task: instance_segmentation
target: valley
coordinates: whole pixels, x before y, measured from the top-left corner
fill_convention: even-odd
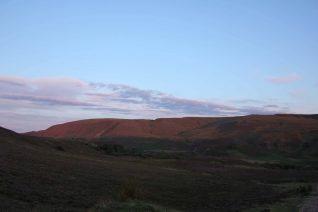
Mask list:
[[[92,138],[77,136],[47,136],[47,132],[20,134],[1,128],[0,135],[0,211],[136,211],[260,211],[264,210],[277,211],[297,211],[306,197],[318,183],[317,149],[316,134],[309,133],[316,130],[318,120],[306,117],[300,120],[309,119],[307,124],[298,125],[289,118],[290,122],[281,124],[287,129],[264,134],[268,122],[264,121],[264,127],[254,125],[244,131],[241,126],[230,124],[216,125],[220,132],[212,131],[209,127],[211,123],[195,124],[200,128],[193,129],[192,123],[173,128],[169,126],[170,131],[164,134],[172,137],[150,136],[131,136],[127,133],[116,137],[115,132],[109,131],[112,136],[105,135]],[[276,145],[262,145],[263,138],[281,136]],[[221,131],[225,135],[208,139],[205,135],[212,132],[221,135]],[[294,140],[283,140],[288,136],[298,133]],[[299,129],[287,134],[290,126]],[[141,135],[139,130],[132,130],[128,133],[137,133]],[[203,133],[200,129],[209,128]],[[78,136],[84,131],[78,131]],[[179,130],[185,132],[180,134]],[[94,126],[89,132],[94,130]]]

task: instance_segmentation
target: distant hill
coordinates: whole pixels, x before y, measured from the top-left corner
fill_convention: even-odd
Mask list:
[[[135,137],[146,138],[181,139],[210,139],[235,137],[252,133],[256,136],[256,134],[264,138],[289,139],[298,139],[301,134],[318,130],[318,121],[317,116],[313,115],[249,115],[251,116],[210,118],[202,117],[176,118],[165,118],[153,120],[145,120],[139,119],[135,120],[125,119],[92,119],[76,121],[52,126],[46,130],[27,133],[31,135],[42,137],[67,138],[81,138],[92,139],[104,137]]]
[[[318,122],[317,115],[295,115],[253,115],[237,117],[229,117],[207,118],[198,117],[180,118],[167,118],[152,120],[105,119],[97,119],[83,120],[56,125],[42,131],[27,133],[30,135],[42,137],[65,138],[104,139],[131,139],[135,140],[142,139],[154,139],[176,141],[220,141],[232,144],[243,146],[254,151],[256,148],[269,150],[276,149],[287,151],[291,151],[307,149],[314,152],[313,147],[318,147]]]
[[[2,127],[0,127],[0,136],[3,137],[14,137],[19,136],[19,134],[15,132]]]
[[[124,137],[157,138],[167,138],[172,139],[183,138],[182,133],[197,129],[214,121],[217,118],[168,118],[166,119],[146,120],[138,119],[140,120],[120,119],[93,119],[70,122],[53,126],[46,130],[27,133],[31,135],[44,137],[65,138],[84,138],[91,139],[103,137]]]

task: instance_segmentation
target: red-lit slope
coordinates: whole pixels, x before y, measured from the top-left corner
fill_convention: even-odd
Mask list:
[[[231,138],[241,139],[250,138],[255,140],[270,141],[279,141],[281,142],[295,140],[301,140],[305,136],[315,136],[318,132],[318,120],[315,116],[277,115],[262,116],[258,115],[250,115],[252,116],[213,118],[170,118],[151,120],[106,119],[94,119],[77,121],[53,126],[46,130],[28,133],[35,136],[60,138],[64,137],[71,138],[83,138],[90,139],[104,137],[128,137],[151,138],[164,138],[173,140],[178,139],[208,139]]]
[[[43,131],[28,133],[37,136],[62,138],[60,137],[86,138],[97,138],[106,136],[109,137],[140,137],[163,138],[173,138],[171,139],[179,138],[181,133],[195,129],[214,120],[212,118],[172,118],[168,119],[146,120],[111,119],[94,119],[77,121],[53,126]]]

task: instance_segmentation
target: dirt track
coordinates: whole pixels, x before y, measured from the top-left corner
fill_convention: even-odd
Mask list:
[[[303,205],[300,211],[301,212],[318,212],[318,187],[316,187],[310,196],[305,200]]]

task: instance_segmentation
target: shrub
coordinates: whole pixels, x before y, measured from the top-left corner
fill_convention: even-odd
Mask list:
[[[296,190],[296,192],[304,195],[309,195],[312,191],[312,185],[302,185],[304,186],[299,186]]]
[[[97,149],[99,149],[103,151],[107,154],[114,154],[123,153],[125,152],[125,148],[121,145],[117,144],[102,144],[97,147]]]
[[[143,199],[144,195],[144,193],[143,189],[139,186],[132,182],[128,182],[123,185],[121,191],[120,189],[119,196],[120,200],[124,201],[131,200],[139,200]]]
[[[65,149],[61,146],[56,146],[55,149],[59,151],[65,151]]]

